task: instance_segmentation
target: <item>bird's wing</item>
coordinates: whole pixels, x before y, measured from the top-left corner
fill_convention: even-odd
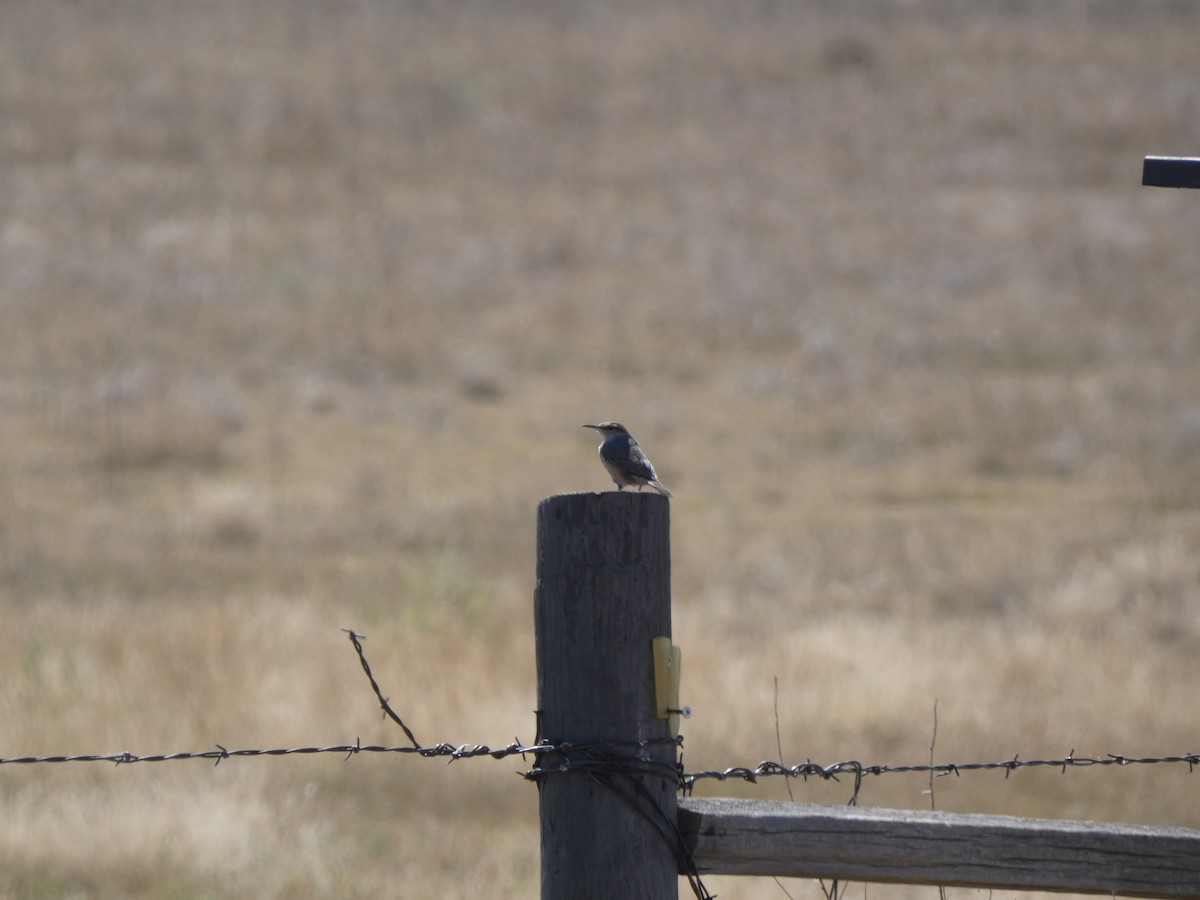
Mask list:
[[[649,480],[656,480],[657,477],[649,460],[637,444],[631,437],[629,446],[630,467],[636,474]]]

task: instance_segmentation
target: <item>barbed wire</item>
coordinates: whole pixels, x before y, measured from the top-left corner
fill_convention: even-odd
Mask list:
[[[683,745],[683,737],[626,742],[617,741],[589,742],[546,741],[530,745],[515,741],[499,749],[481,744],[414,746],[365,745],[360,743],[323,746],[259,749],[229,749],[219,744],[209,750],[140,755],[128,751],[106,754],[0,757],[0,764],[103,762],[122,764],[208,759],[217,763],[235,757],[340,754],[348,758],[361,753],[400,753],[453,761],[486,756],[498,760],[519,755],[557,753],[571,756],[569,761],[554,766],[537,766],[521,775],[531,780],[559,771],[596,769],[605,765],[607,753],[623,749],[641,749],[658,744]],[[1075,757],[1073,752],[1066,757],[1051,759],[1012,759],[988,762],[900,765],[865,765],[854,760],[823,765],[810,760],[790,767],[774,761],[763,761],[753,767],[735,766],[724,769],[681,773],[680,786],[689,791],[700,780],[740,780],[756,784],[759,778],[777,776],[803,779],[818,778],[837,781],[842,774],[859,778],[889,774],[922,773],[943,776],[983,770],[1006,770],[1006,776],[1018,768],[1049,767],[1064,770],[1070,767],[1186,764],[1191,772],[1200,762],[1200,753],[1153,757],[1131,757],[1112,753],[1102,757]],[[647,772],[655,766],[646,765]]]
[[[191,759],[212,759],[216,765],[227,758],[242,757],[330,754],[344,754],[346,758],[362,753],[389,753],[414,754],[426,757],[447,757],[450,761],[481,756],[491,756],[496,759],[538,751],[538,747],[525,747],[517,741],[503,748],[493,749],[485,745],[459,745],[440,744],[428,747],[365,745],[357,743],[327,746],[261,749],[228,749],[220,745],[210,750],[143,755],[126,752],[121,753],[0,758],[0,764],[66,763],[75,762],[110,762],[118,765],[146,762],[163,762]]]
[[[724,769],[685,773],[683,780],[683,789],[690,793],[697,781],[712,779],[719,781],[740,780],[755,783],[762,777],[778,776],[803,779],[818,778],[837,781],[839,775],[853,775],[857,786],[865,777],[889,774],[918,773],[940,776],[955,775],[970,771],[1005,770],[1005,778],[1018,769],[1033,767],[1059,768],[1064,775],[1068,767],[1144,765],[1161,764],[1187,764],[1190,773],[1200,762],[1200,753],[1152,757],[1133,757],[1110,753],[1102,757],[1076,756],[1073,748],[1066,757],[1051,759],[1021,759],[1019,755],[1004,761],[930,764],[894,765],[865,765],[856,761],[844,761],[823,766],[810,760],[793,766],[766,760],[753,767],[737,766]]]
[[[1000,761],[930,764],[864,764],[853,759],[825,765],[810,760],[790,766],[774,761],[763,761],[752,767],[743,765],[693,772],[684,771],[681,764],[672,765],[652,760],[646,751],[652,746],[670,744],[683,748],[683,737],[619,741],[578,742],[547,740],[538,735],[530,745],[516,738],[504,747],[493,748],[484,744],[453,744],[445,742],[424,746],[387,700],[373,673],[362,645],[364,636],[350,629],[341,629],[348,635],[383,713],[404,731],[410,746],[363,745],[360,738],[351,744],[263,749],[229,749],[219,744],[208,750],[141,755],[126,751],[120,753],[7,757],[0,757],[0,765],[49,763],[104,762],[120,765],[136,763],[204,759],[217,763],[236,757],[338,754],[348,759],[362,753],[412,754],[425,758],[445,758],[449,762],[485,756],[497,760],[533,754],[538,760],[532,768],[519,774],[534,781],[551,774],[569,771],[596,772],[615,765],[627,774],[634,769],[673,781],[686,793],[690,793],[697,782],[737,780],[753,783],[764,777],[840,780],[839,776],[853,776],[857,787],[865,777],[891,774],[918,773],[945,776],[974,771],[1004,770],[1006,779],[1015,770],[1033,767],[1059,768],[1064,774],[1069,767],[1186,764],[1190,773],[1200,762],[1200,753],[1157,756],[1128,756],[1112,753],[1101,757],[1076,756],[1073,748],[1066,757],[1049,759],[1021,759],[1019,755]]]

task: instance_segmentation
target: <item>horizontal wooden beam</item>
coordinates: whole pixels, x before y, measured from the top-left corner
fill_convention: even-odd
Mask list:
[[[1200,831],[1179,828],[952,813],[709,798],[682,798],[677,819],[700,874],[742,874],[1001,889],[1061,891],[1167,898],[1200,898]]]

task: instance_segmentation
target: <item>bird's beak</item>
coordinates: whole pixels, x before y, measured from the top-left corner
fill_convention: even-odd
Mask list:
[[[599,430],[600,425],[588,424],[582,424],[581,427],[594,429]]]

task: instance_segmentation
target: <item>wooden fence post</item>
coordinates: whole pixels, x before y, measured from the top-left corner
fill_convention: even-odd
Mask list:
[[[556,495],[538,504],[535,619],[540,736],[545,741],[581,743],[614,742],[613,747],[540,754],[541,900],[612,900],[673,900],[678,897],[678,864],[669,837],[677,820],[676,783],[670,775],[676,760],[676,745],[660,741],[669,737],[668,720],[656,718],[652,638],[671,635],[669,529],[669,505],[665,497],[632,492]],[[611,756],[629,760],[629,767],[612,763]],[[636,741],[660,740],[639,749]]]

